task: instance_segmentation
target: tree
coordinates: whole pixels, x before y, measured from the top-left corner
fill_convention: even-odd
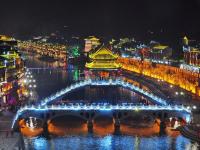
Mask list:
[[[72,57],[74,57],[75,58],[80,56],[80,50],[79,46],[73,46],[71,51],[72,55]]]

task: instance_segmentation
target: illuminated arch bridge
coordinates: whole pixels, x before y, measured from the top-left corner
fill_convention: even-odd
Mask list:
[[[144,90],[138,87],[123,80],[119,78],[118,78],[114,80],[113,79],[105,80],[94,80],[90,79],[82,81],[81,81],[70,86],[65,88],[51,96],[46,98],[43,101],[42,99],[40,105],[42,106],[46,105],[51,102],[68,93],[76,89],[86,86],[90,85],[93,86],[120,86],[124,88],[127,88],[136,92],[137,92],[142,95],[148,98],[156,103],[156,104],[161,105],[167,105],[167,104],[166,100]]]
[[[18,121],[21,119],[29,118],[30,117],[39,118],[45,121],[46,122],[57,116],[70,115],[79,117],[87,121],[87,122],[91,122],[97,117],[106,114],[107,116],[114,117],[112,118],[119,121],[129,116],[136,114],[141,111],[143,113],[141,114],[146,114],[149,116],[154,116],[157,112],[157,114],[161,114],[161,120],[165,113],[165,117],[172,117],[181,118],[187,121],[188,122],[190,121],[191,111],[189,108],[182,106],[171,106],[169,105],[165,106],[151,105],[147,106],[143,105],[139,105],[137,106],[132,103],[124,103],[115,105],[107,104],[99,103],[101,104],[83,104],[75,103],[77,104],[64,105],[38,106],[26,106],[18,110],[18,111],[13,121],[12,128],[13,129],[15,130],[18,126]],[[120,118],[119,119],[119,114],[122,114]]]
[[[119,123],[121,119],[123,119],[130,115],[134,115],[138,111],[142,111],[142,114],[145,113],[152,116],[157,113],[161,113],[160,117],[164,115],[161,114],[167,114],[167,116],[171,116],[178,117],[182,118],[187,121],[190,121],[191,110],[183,106],[171,106],[167,104],[166,100],[159,97],[140,88],[121,79],[97,80],[88,79],[72,85],[63,89],[55,94],[51,96],[46,98],[39,103],[39,105],[33,106],[26,106],[19,109],[16,114],[12,124],[12,129],[14,130],[18,128],[18,120],[28,118],[30,117],[41,118],[46,122],[53,117],[61,115],[71,115],[80,117],[86,120],[90,125],[95,117],[105,114],[111,117],[115,120],[115,123]],[[88,85],[95,86],[120,86],[124,87],[139,93],[147,97],[154,102],[160,106],[155,105],[149,106],[136,106],[132,103],[124,103],[115,105],[107,104],[82,104],[76,103],[78,104],[58,105],[47,105],[51,102],[72,91],[78,88],[83,87]],[[129,114],[127,115],[122,115],[122,118],[120,114]]]

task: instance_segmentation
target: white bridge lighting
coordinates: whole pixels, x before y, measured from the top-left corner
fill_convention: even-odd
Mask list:
[[[139,111],[160,111],[164,110],[169,111],[173,111],[184,112],[189,114],[191,113],[191,109],[182,105],[173,105],[175,106],[169,105],[164,106],[150,105],[147,106],[143,105],[134,105],[134,103],[124,103],[115,105],[107,104],[109,103],[90,104],[84,104],[76,103],[74,104],[62,105],[58,105],[40,106],[42,105],[34,106],[35,105],[29,106],[25,106],[19,109],[16,114],[12,124],[12,128],[13,128],[20,115],[24,115],[22,114],[28,111],[31,111],[38,112],[38,113],[42,111],[46,112],[47,111],[82,111],[80,110],[88,111],[92,110],[97,111],[111,111],[120,110]]]
[[[161,105],[167,105],[167,101],[159,97],[140,88],[134,85],[124,81],[120,79],[112,80],[113,79],[107,80],[94,80],[88,79],[90,80],[85,80],[78,83],[76,83],[65,88],[58,92],[57,92],[53,95],[46,98],[42,100],[40,105],[42,105],[43,106],[56,99],[63,95],[68,93],[75,89],[90,85],[97,86],[107,86],[112,85],[121,86],[137,92],[143,95],[144,95],[157,103]]]
[[[41,101],[40,105],[25,106],[19,109],[16,114],[12,124],[12,129],[20,116],[24,113],[28,111],[32,111],[36,112],[47,111],[79,111],[83,110],[88,111],[92,110],[95,111],[113,111],[117,110],[142,111],[175,111],[192,114],[191,113],[191,107],[188,107],[177,105],[172,106],[167,104],[166,100],[163,99],[138,87],[123,80],[116,78],[118,79],[100,80],[98,79],[94,80],[90,79],[82,81],[78,83],[73,84],[50,96]],[[74,104],[62,105],[48,105],[48,103],[54,100],[55,100],[61,96],[81,87],[88,86],[88,85],[97,86],[121,86],[137,92],[149,98],[159,104],[160,105],[147,105],[149,106],[141,105],[137,106],[132,103],[123,103],[115,105],[107,104],[109,103],[89,104],[84,104],[78,103]]]

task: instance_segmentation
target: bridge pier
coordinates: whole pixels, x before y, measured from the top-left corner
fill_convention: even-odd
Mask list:
[[[25,147],[23,135],[20,133],[19,134],[18,148],[20,150],[25,150]]]
[[[87,122],[87,126],[88,130],[89,133],[93,133],[93,120],[89,119]]]
[[[159,134],[162,135],[166,133],[165,128],[166,130],[166,125],[165,120],[161,119],[163,120],[160,120],[160,129]]]
[[[43,128],[43,136],[48,139],[50,139],[48,128],[48,124],[47,121],[44,121]]]
[[[120,119],[119,118],[115,118],[114,125],[114,134],[120,134]]]

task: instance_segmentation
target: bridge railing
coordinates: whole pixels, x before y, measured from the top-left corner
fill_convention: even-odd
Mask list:
[[[70,103],[72,104],[58,105],[47,105],[43,106],[39,105],[38,106],[32,105],[27,105],[23,107],[18,110],[18,113],[22,112],[26,110],[102,110],[106,109],[113,110],[164,110],[185,111],[189,113],[191,113],[191,108],[188,107],[183,105],[168,105],[164,106],[156,105],[136,105],[133,103],[123,103],[114,105],[106,103],[94,103],[90,104],[76,103]]]
[[[156,102],[162,105],[167,105],[167,101],[153,94],[148,92],[148,91],[143,90],[143,89],[136,86],[121,79],[122,78],[109,79],[105,79],[93,78],[95,79],[90,79],[84,80],[69,86],[65,88],[60,91],[55,93],[55,94],[48,97],[42,100],[41,101],[40,105],[47,105],[47,103],[48,103],[73,90],[84,86],[90,85],[94,85],[98,86],[103,85],[119,85],[123,87],[128,88],[135,91],[140,93],[150,98]]]
[[[134,105],[134,103],[125,103],[113,105],[106,103],[96,103],[90,104],[74,103],[76,104],[71,103],[73,104],[63,105],[49,105],[41,106],[42,105],[33,106],[35,105],[29,106],[28,105],[23,107],[18,110],[13,120],[11,128],[12,127],[13,129],[20,115],[23,115],[24,112],[29,111],[33,111],[37,112],[46,111],[56,110],[61,111],[77,111],[81,110],[88,111],[92,110],[93,111],[107,111],[118,110],[140,111],[144,110],[149,111],[159,111],[163,110],[170,111],[176,111],[183,112],[191,114],[191,108],[181,105],[168,105],[164,106],[154,105],[146,105],[148,106],[142,105]]]

